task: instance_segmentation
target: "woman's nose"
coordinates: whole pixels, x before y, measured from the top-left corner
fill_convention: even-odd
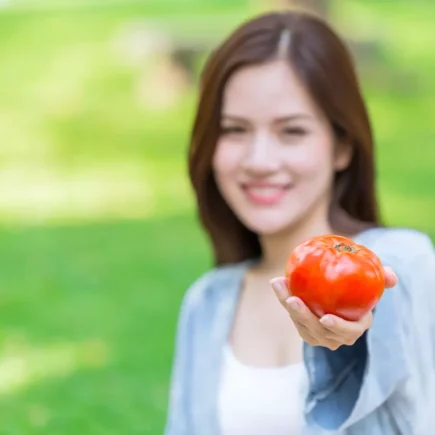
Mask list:
[[[279,161],[276,149],[272,139],[267,135],[263,134],[261,135],[257,135],[247,147],[246,155],[244,157],[242,166],[246,171],[250,172],[254,175],[266,175],[275,171],[279,168]]]

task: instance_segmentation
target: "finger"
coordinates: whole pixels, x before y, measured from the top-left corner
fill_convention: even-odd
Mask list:
[[[304,341],[313,346],[314,346],[318,345],[318,341],[317,339],[310,331],[305,325],[291,319],[293,322],[300,336]]]
[[[329,314],[324,316],[320,319],[320,323],[329,331],[334,334],[330,337],[340,337],[348,339],[350,341],[355,340],[361,336],[366,330],[370,328],[372,324],[373,318],[372,312],[371,311],[366,314],[358,321],[348,321],[337,316]]]
[[[318,317],[313,314],[303,302],[303,301],[296,297],[290,297],[286,302],[289,306],[289,313],[302,339],[312,346],[320,346],[325,347],[331,350],[336,350],[341,346],[349,341],[349,339],[344,339],[340,336],[334,333],[330,333],[330,336],[325,336],[329,331],[320,324]]]
[[[318,320],[318,317],[313,314],[300,298],[292,296],[285,301],[285,305],[293,321],[296,323],[303,325],[315,336],[318,335],[321,330]]]
[[[336,350],[344,344],[342,339],[338,340],[334,338],[329,338],[324,336],[324,333],[320,336],[321,338],[316,337],[305,325],[295,322],[294,322],[299,334],[303,340],[307,343],[312,346],[320,346],[325,347],[331,350]]]
[[[391,267],[384,267],[385,277],[385,286],[386,288],[390,288],[395,287],[398,281],[398,279]]]
[[[288,289],[288,287],[287,278],[283,277],[279,277],[272,279],[270,282],[272,288],[281,304],[287,309],[285,301],[290,297],[290,293]]]
[[[318,318],[314,316],[302,300],[296,297],[291,297],[288,285],[288,280],[284,277],[277,277],[270,281],[272,287],[281,305],[287,310],[301,337],[308,343],[312,345],[317,345],[318,343],[316,336],[320,336],[322,329],[321,325],[318,322]]]
[[[338,341],[333,339],[327,339],[320,345],[334,351],[341,347],[344,344],[342,340]]]

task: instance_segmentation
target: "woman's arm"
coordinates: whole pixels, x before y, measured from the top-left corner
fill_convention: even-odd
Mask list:
[[[354,341],[353,331],[364,326],[357,322],[353,325],[341,320],[343,341],[336,351],[329,348],[328,333],[322,345],[322,329],[314,330],[317,346],[305,344],[304,356],[310,380],[310,386],[306,406],[306,417],[310,426],[334,430],[343,430],[363,419],[388,401],[394,419],[404,433],[414,434],[414,425],[431,419],[427,411],[431,407],[434,385],[435,297],[435,256],[432,242],[425,234],[409,230],[391,230],[377,243],[376,250],[384,265],[393,268],[399,278],[396,287],[386,291],[375,309],[372,326]],[[306,312],[307,322],[314,320]],[[346,342],[350,336],[353,343]],[[295,317],[289,308],[290,314]]]
[[[365,417],[389,399],[393,392],[412,374],[408,359],[408,338],[404,330],[400,305],[403,283],[401,276],[399,282],[395,288],[386,292],[377,306],[374,314],[372,327],[368,330],[351,346],[342,346],[334,351],[325,347],[305,345],[304,356],[310,379],[310,389],[306,404],[306,418],[310,424],[333,430],[344,429]]]
[[[167,418],[164,435],[188,435],[188,414],[186,393],[187,393],[186,383],[188,375],[188,367],[187,356],[189,353],[189,318],[188,309],[184,308],[182,304],[178,321],[176,334],[174,355],[170,386]]]
[[[191,435],[193,432],[191,425],[189,406],[190,400],[189,395],[190,387],[189,389],[190,370],[191,364],[189,359],[192,354],[191,348],[192,342],[194,321],[194,314],[202,298],[206,284],[207,274],[194,283],[188,290],[185,295],[182,302],[179,314],[176,333],[174,355],[170,386],[168,409],[164,435]]]
[[[308,415],[312,422],[324,427],[336,429],[345,429],[355,424],[388,402],[389,411],[393,419],[403,434],[429,433],[434,421],[435,353],[435,252],[431,240],[421,233],[411,232],[390,247],[394,252],[385,257],[384,264],[393,267],[398,277],[398,283],[395,288],[386,292],[377,306],[374,315],[372,327],[352,346],[339,348],[335,353],[323,348],[307,348],[307,359],[336,368],[330,372],[330,380],[342,378],[342,383],[332,389],[321,398],[313,392],[307,403]],[[318,382],[322,377],[319,373],[312,376],[314,392]],[[343,376],[345,369],[349,370],[347,376]]]

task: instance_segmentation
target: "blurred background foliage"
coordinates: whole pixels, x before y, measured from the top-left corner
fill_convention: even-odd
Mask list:
[[[180,300],[187,286],[211,264],[208,244],[196,221],[193,199],[187,180],[185,158],[195,102],[197,78],[206,54],[239,23],[253,15],[291,2],[216,0],[75,1],[1,0],[0,5],[0,391],[1,434],[92,435],[162,433],[173,348],[174,329]],[[306,0],[329,18],[347,40],[356,57],[376,136],[379,190],[384,218],[390,225],[411,226],[435,235],[435,154],[435,114],[434,2],[413,0]]]

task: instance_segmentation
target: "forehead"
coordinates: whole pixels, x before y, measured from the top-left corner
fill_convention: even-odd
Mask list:
[[[280,61],[265,64],[246,67],[234,73],[227,82],[223,96],[223,114],[253,118],[265,118],[286,116],[297,113],[302,113],[317,117],[318,111],[316,105],[300,80],[287,63]]]

